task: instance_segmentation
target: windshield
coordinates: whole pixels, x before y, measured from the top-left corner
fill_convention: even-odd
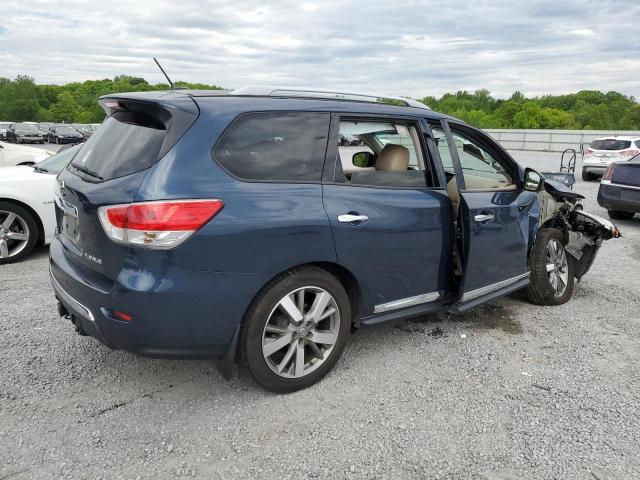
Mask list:
[[[56,128],[56,132],[65,133],[76,133],[76,130],[69,126],[59,126],[57,127]]]
[[[37,169],[53,174],[57,174],[64,169],[73,158],[81,146],[82,145],[77,145],[64,150],[36,164]]]
[[[629,148],[631,145],[630,141],[614,139],[604,139],[600,140],[595,140],[591,143],[590,148],[597,150],[621,150]]]
[[[21,124],[17,124],[15,127],[16,130],[37,130],[37,128],[33,125],[32,124],[20,123]]]

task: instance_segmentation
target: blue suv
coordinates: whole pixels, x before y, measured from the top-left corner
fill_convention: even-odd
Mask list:
[[[287,392],[307,387],[326,375],[339,358],[352,328],[442,310],[459,312],[515,290],[528,289],[530,300],[540,304],[564,304],[572,295],[574,280],[587,272],[603,240],[618,235],[615,225],[580,210],[581,196],[545,179],[534,170],[521,168],[496,142],[479,130],[408,99],[326,91],[247,87],[236,91],[184,91],[129,93],[101,97],[100,102],[109,117],[58,176],[55,198],[57,229],[50,251],[50,272],[60,315],[71,319],[78,333],[94,337],[107,346],[153,357],[218,359],[219,370],[228,378],[235,358],[243,360],[259,384],[272,391]]]

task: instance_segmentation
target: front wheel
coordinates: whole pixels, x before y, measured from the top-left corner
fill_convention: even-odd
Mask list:
[[[584,170],[582,170],[582,180],[585,181],[591,181],[591,174]]]
[[[22,207],[8,202],[0,202],[0,265],[15,262],[20,260],[27,256],[33,249],[38,239],[38,227],[32,214]]]
[[[288,393],[311,386],[325,376],[333,367],[344,349],[351,324],[351,311],[349,299],[343,287],[337,279],[320,268],[310,267],[289,271],[270,283],[254,300],[244,319],[241,341],[243,356],[251,373],[257,382],[268,390],[280,393]]]
[[[542,228],[539,232],[532,250],[531,261],[531,271],[530,284],[528,288],[528,295],[531,302],[540,305],[560,305],[566,303],[571,297],[573,292],[575,279],[573,262],[568,257],[565,247],[565,238],[561,230],[550,228]]]

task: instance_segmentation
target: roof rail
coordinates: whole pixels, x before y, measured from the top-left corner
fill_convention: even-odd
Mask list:
[[[428,106],[416,100],[410,98],[386,95],[381,95],[369,93],[364,93],[323,89],[295,87],[255,86],[247,86],[230,91],[228,95],[239,96],[263,96],[286,97],[312,98],[354,101],[373,103],[385,103],[389,100],[401,102],[406,106],[430,110]]]

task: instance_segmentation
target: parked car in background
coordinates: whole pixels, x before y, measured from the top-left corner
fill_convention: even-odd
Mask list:
[[[0,167],[14,166],[19,165],[31,165],[48,158],[56,152],[48,151],[42,149],[23,145],[12,144],[4,142],[0,142]],[[4,172],[3,168],[0,172]]]
[[[609,215],[612,219],[621,220],[628,220],[633,218],[636,213],[640,213],[640,154],[628,161],[622,162],[614,162],[609,165],[606,170],[601,181],[597,197],[599,205],[607,209]]]
[[[7,128],[6,135],[6,141],[16,143],[45,143],[45,138],[36,125],[29,122],[23,122],[21,123],[13,123]]]
[[[6,132],[8,128],[11,124],[10,122],[0,122],[0,139],[1,141],[5,141],[6,139]]]
[[[53,123],[47,122],[42,122],[44,123],[39,123],[37,126],[40,131],[42,132],[46,140],[50,127],[53,126]]]
[[[81,128],[80,130],[85,140],[86,140],[91,137],[100,126],[102,124],[88,124]]]
[[[615,136],[613,137],[603,137],[592,141],[589,147],[585,152],[582,163],[582,180],[589,181],[602,176],[609,164],[616,161],[629,159],[640,153],[640,137]]]
[[[228,377],[237,346],[255,379],[269,390],[288,392],[312,385],[329,372],[344,349],[351,328],[442,310],[459,312],[516,290],[527,289],[532,303],[560,305],[571,299],[575,279],[587,273],[603,240],[618,236],[614,224],[579,209],[580,194],[546,181],[537,171],[522,168],[489,135],[456,119],[432,111],[416,100],[394,99],[404,107],[380,103],[378,95],[335,92],[253,87],[230,92],[189,91],[130,93],[106,96],[99,100],[109,117],[58,176],[55,193],[57,228],[50,250],[50,272],[60,315],[71,319],[78,333],[92,336],[109,346],[155,357],[220,358],[219,369]],[[339,137],[357,137],[351,161],[365,166],[345,172]]]
[[[62,124],[58,124],[50,127],[47,137],[49,143],[61,144],[70,143],[78,143],[83,141],[83,135],[70,125]]]
[[[55,177],[71,160],[80,146],[75,146],[38,163],[34,166],[21,166],[5,168],[0,171],[0,264],[18,261],[28,255],[38,243],[49,244],[53,236],[55,228],[54,189]]]

